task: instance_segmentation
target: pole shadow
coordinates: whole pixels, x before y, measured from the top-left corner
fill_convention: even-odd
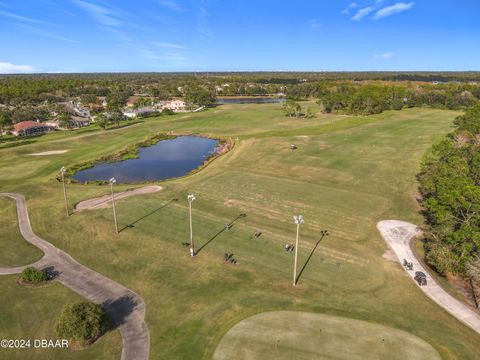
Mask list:
[[[204,244],[194,252],[197,254],[211,242],[226,230],[231,228],[233,225],[238,219],[246,217],[246,214],[242,213],[241,213],[234,219],[229,223],[225,224],[227,225],[225,226]]]
[[[322,230],[321,232],[321,236],[320,238],[315,245],[312,250],[297,276],[295,283],[298,283],[299,280],[304,271],[313,255],[316,250],[316,249],[325,236],[329,236],[329,234],[328,230]]]
[[[139,218],[123,227],[124,228],[119,229],[119,233],[127,229],[135,227],[135,224],[154,214],[172,203],[178,201],[178,200],[179,199],[175,198],[173,199],[172,199],[163,205],[155,209]]]

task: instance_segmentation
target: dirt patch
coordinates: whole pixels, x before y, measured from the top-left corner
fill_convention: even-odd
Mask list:
[[[37,283],[25,281],[21,279],[17,279],[17,284],[22,286],[34,288],[47,286],[51,284],[51,283],[53,281],[49,280],[38,282]]]
[[[388,248],[384,253],[382,256],[385,260],[395,262],[399,261],[398,260],[395,253],[392,249]]]
[[[75,211],[80,211],[89,209],[93,209],[106,208],[111,207],[111,196],[112,195],[108,194],[103,196],[79,202],[79,203],[74,206]],[[116,200],[125,198],[131,196],[152,193],[157,192],[163,189],[163,186],[154,185],[133,189],[130,189],[126,191],[118,193],[115,193],[115,198]]]
[[[450,273],[446,273],[446,277],[448,281],[455,289],[457,291],[467,300],[469,305],[474,306],[475,306],[475,301],[473,291],[475,291],[475,295],[479,292],[473,289],[472,288],[472,284],[468,281],[458,276],[456,276]]]
[[[43,156],[54,155],[66,153],[69,150],[51,150],[53,151],[48,151],[36,153],[29,154],[29,155],[34,156]]]

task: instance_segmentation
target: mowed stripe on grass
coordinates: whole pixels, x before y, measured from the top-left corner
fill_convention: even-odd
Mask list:
[[[411,109],[381,114],[353,127],[333,126],[347,117],[318,115],[315,119],[293,119],[282,116],[280,105],[251,105],[239,107],[230,106],[215,114],[211,111],[193,114],[188,118],[163,116],[116,132],[100,132],[84,138],[72,139],[60,145],[71,149],[67,153],[40,159],[48,163],[35,164],[29,153],[50,150],[48,141],[2,151],[8,156],[0,158],[0,181],[6,190],[20,192],[26,195],[34,229],[39,235],[68,252],[85,265],[121,283],[141,295],[147,304],[147,321],[151,334],[151,359],[197,358],[210,359],[223,336],[234,324],[257,313],[273,310],[292,310],[328,314],[368,321],[406,331],[427,341],[445,358],[474,359],[478,351],[479,337],[424,297],[405,275],[400,267],[381,258],[387,246],[376,231],[375,224],[384,218],[401,218],[415,223],[421,220],[415,200],[415,177],[421,157],[430,144],[448,131],[456,112],[427,109]],[[119,200],[117,210],[120,227],[134,224],[115,236],[111,209],[84,211],[65,219],[61,184],[53,179],[61,166],[94,159],[101,155],[117,151],[154,133],[169,130],[177,131],[190,130],[212,135],[219,134],[240,138],[234,149],[193,176],[160,183],[165,189],[152,195]],[[284,251],[283,246],[296,240],[292,216],[301,213],[307,220],[300,230],[299,267],[305,264],[320,237],[319,230],[328,229],[331,235],[320,242],[305,268],[295,290],[291,285],[293,255]],[[110,193],[108,187],[93,185],[68,185],[67,189],[71,203]],[[194,234],[197,248],[207,244],[193,260],[181,243],[189,239],[187,193],[198,195],[193,207]],[[328,133],[304,134],[304,129],[330,123]],[[225,265],[222,260],[225,252],[232,252],[241,265]],[[248,215],[236,221],[231,231],[222,229],[241,213]],[[258,137],[253,135],[272,130],[282,130],[276,136]],[[10,168],[8,157],[20,159]],[[260,238],[252,239],[254,231],[262,231]],[[298,150],[290,151],[291,143],[298,144]],[[115,186],[116,191],[126,190],[127,186]]]

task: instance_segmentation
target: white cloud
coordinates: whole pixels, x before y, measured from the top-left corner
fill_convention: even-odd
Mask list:
[[[367,16],[375,10],[376,9],[372,6],[369,6],[358,10],[354,16],[353,15],[352,20],[358,21]]]
[[[0,62],[0,73],[3,74],[27,73],[31,73],[39,71],[33,66],[29,65],[20,65],[14,64],[7,62]]]
[[[371,14],[377,10],[381,7],[384,0],[376,0],[370,3],[370,5],[360,8],[351,19],[355,21],[359,21],[363,18]],[[358,4],[357,3],[353,3],[349,6],[348,10],[356,8],[358,8]],[[349,10],[345,13],[348,14]]]
[[[146,58],[147,59],[157,60],[172,61],[184,61],[189,59],[183,54],[177,53],[158,53],[154,51],[146,49],[142,49],[141,52],[142,57]]]
[[[341,14],[347,15],[351,12],[349,11],[355,8],[359,6],[358,5],[356,2],[352,2],[354,3],[349,4],[349,6],[343,10],[342,9]]]
[[[37,27],[24,24],[19,24],[18,26],[22,28],[26,29],[32,33],[38,35],[50,38],[57,40],[73,43],[78,43],[78,41],[65,37],[53,32],[47,30],[41,29]]]
[[[398,13],[409,10],[410,9],[415,5],[415,2],[408,2],[410,3],[403,2],[399,2],[389,6],[388,6],[377,11],[374,17],[375,19],[379,19]]]
[[[9,12],[1,10],[0,11],[0,16],[7,17],[12,19],[17,20],[24,22],[36,23],[41,24],[45,24],[45,22],[43,21],[32,18],[19,15]]]
[[[151,44],[161,48],[167,48],[180,49],[184,49],[184,46],[182,45],[168,42],[164,42],[152,41]]]
[[[119,27],[122,23],[118,18],[114,11],[105,7],[85,1],[81,0],[73,0],[74,4],[86,11],[99,23],[106,26],[113,27]]]
[[[388,53],[379,54],[375,54],[373,57],[376,59],[390,59],[396,55],[392,52],[386,52]]]
[[[185,11],[184,7],[181,5],[175,0],[157,0],[158,3],[164,7],[174,11],[181,12]]]
[[[211,31],[209,17],[210,17],[209,10],[209,0],[199,0],[199,6],[197,14],[197,32],[206,39],[211,39],[213,36],[213,32]]]
[[[312,29],[317,29],[323,27],[323,24],[321,23],[316,19],[312,19],[308,21],[309,25]]]

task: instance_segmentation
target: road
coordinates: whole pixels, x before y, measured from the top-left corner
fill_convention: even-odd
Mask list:
[[[16,201],[18,222],[21,234],[28,241],[44,252],[43,258],[35,263],[30,265],[40,269],[49,269],[57,273],[56,280],[80,295],[95,303],[102,304],[117,326],[122,336],[122,360],[145,360],[149,358],[150,338],[145,319],[146,306],[142,298],[137,294],[116,282],[80,264],[65,252],[57,248],[48,242],[35,235],[31,227],[26,202],[24,196],[14,193],[0,193],[0,195],[12,198]],[[11,268],[0,268],[0,275],[20,273],[27,266]]]
[[[416,271],[423,271],[427,276],[427,285],[419,287],[424,293],[439,305],[459,320],[480,334],[480,315],[474,310],[458,300],[445,291],[430,275],[423,265],[418,261],[410,247],[410,240],[421,231],[416,225],[406,222],[395,220],[386,220],[378,222],[377,228],[385,240],[393,250],[401,263],[405,259],[413,264],[413,271],[406,271],[418,287],[418,284],[413,278]]]

